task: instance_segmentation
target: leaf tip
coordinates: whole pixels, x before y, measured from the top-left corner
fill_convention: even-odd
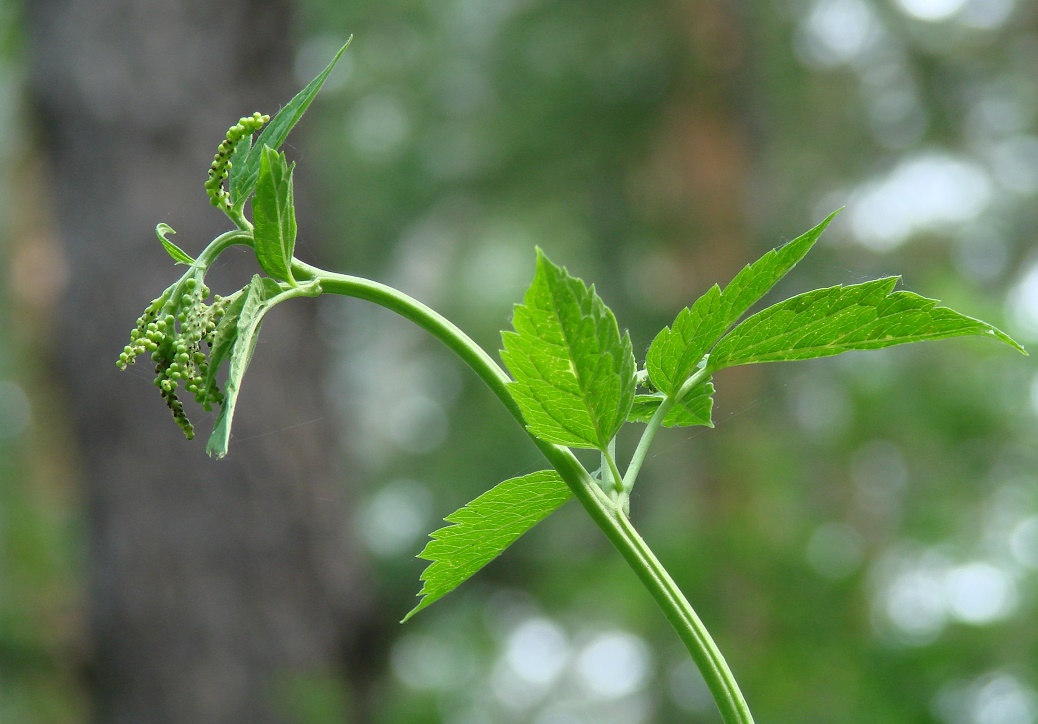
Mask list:
[[[1029,357],[1029,354],[1024,347],[1024,346],[1008,335],[993,327],[988,332],[988,334],[1008,345],[1026,357]]]
[[[404,624],[408,622],[412,617],[425,607],[425,603],[424,598],[422,602],[421,602],[405,615],[399,622],[400,624]]]
[[[173,235],[177,233],[172,227],[165,223],[158,223],[155,229],[156,235],[171,258],[178,264],[191,265],[195,263],[195,259],[189,255],[167,238],[167,235]]]

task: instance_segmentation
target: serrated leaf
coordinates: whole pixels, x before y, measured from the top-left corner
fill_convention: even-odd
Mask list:
[[[570,499],[573,495],[556,471],[548,470],[504,481],[445,518],[451,525],[432,532],[429,542],[417,557],[432,562],[421,574],[423,585],[418,595],[423,597],[419,604],[404,617],[404,622],[457,587],[502,553],[507,547]]]
[[[668,395],[675,394],[696,368],[703,356],[725,331],[726,311],[720,288],[715,284],[690,307],[680,310],[672,326],[661,330],[652,343],[646,355],[645,366],[654,387]]]
[[[665,328],[657,335],[647,353],[645,366],[654,385],[666,394],[674,394],[693,372],[703,357],[721,338],[726,331],[798,263],[808,252],[838,212],[834,212],[814,228],[781,247],[771,250],[755,262],[743,268],[723,290],[714,285],[690,307],[683,309],[670,327]]]
[[[224,400],[206,448],[208,454],[218,459],[224,457],[227,452],[236,401],[242,380],[253,355],[262,318],[271,307],[269,301],[282,291],[279,285],[272,279],[255,275],[243,296],[241,309],[237,316],[237,327],[229,354],[229,370],[224,389]]]
[[[233,165],[230,180],[230,191],[232,202],[239,211],[256,185],[259,174],[261,150],[265,145],[277,150],[312,102],[339,60],[352,41],[352,35],[339,50],[323,71],[289,101],[267,124],[236,170]]]
[[[771,250],[758,260],[743,268],[725,288],[722,294],[725,302],[725,329],[731,326],[782,279],[810,250],[840,210],[836,210],[816,226],[804,234],[778,248]]]
[[[625,333],[621,338],[615,317],[594,291],[553,263],[538,249],[537,268],[534,280],[524,298],[524,303],[515,307],[513,319],[514,332],[503,332],[504,349],[502,356],[514,379],[509,387],[531,432],[545,441],[574,447],[604,449],[625,421],[633,401],[635,390],[635,365],[629,336]]]
[[[708,361],[711,370],[751,363],[808,359],[835,355],[846,351],[876,349],[908,343],[964,336],[992,337],[1027,354],[1018,343],[990,324],[961,314],[949,308],[937,306],[938,302],[907,291],[892,291],[900,277],[889,277],[861,284],[820,289],[793,297],[749,317],[718,344]]]
[[[662,425],[668,427],[702,426],[713,427],[712,414],[714,386],[708,381],[703,384],[698,384],[679,401],[675,402],[664,418]],[[666,397],[664,393],[659,392],[653,394],[637,395],[628,418],[630,422],[648,423]]]
[[[264,145],[262,151],[259,177],[252,205],[254,228],[255,252],[261,268],[273,278],[294,284],[291,269],[297,230],[295,213],[292,175],[294,162],[290,167],[284,154]]]
[[[171,227],[164,223],[159,223],[156,227],[156,234],[165,249],[172,259],[177,263],[192,265],[196,260],[190,256],[167,238],[166,235],[173,235],[177,232]]]

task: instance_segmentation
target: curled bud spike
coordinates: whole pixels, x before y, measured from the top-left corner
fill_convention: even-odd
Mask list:
[[[224,140],[220,143],[209,171],[205,189],[212,205],[226,211],[231,209],[231,201],[229,193],[223,188],[223,182],[227,179],[231,165],[230,159],[233,154],[235,148],[242,140],[260,130],[270,117],[256,112],[251,116],[242,118],[235,124],[228,129]]]

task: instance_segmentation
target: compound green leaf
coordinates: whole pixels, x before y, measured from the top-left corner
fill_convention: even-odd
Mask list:
[[[273,278],[294,284],[291,267],[297,231],[294,201],[292,173],[295,165],[288,164],[284,154],[264,145],[262,151],[259,176],[253,203],[255,252],[261,268]]]
[[[807,359],[835,355],[846,351],[876,349],[907,343],[965,336],[977,336],[994,338],[1026,354],[1022,347],[1007,335],[991,325],[944,307],[937,306],[938,302],[907,291],[892,291],[900,277],[889,277],[857,285],[839,286],[816,290],[787,299],[748,318],[718,344],[708,361],[711,370],[751,363]]]
[[[685,397],[675,403],[665,416],[662,424],[666,427],[704,426],[713,427],[712,414],[714,386],[708,381],[703,384],[699,384],[687,393]],[[659,392],[653,394],[637,395],[628,418],[630,422],[648,423],[666,397],[664,393]]]
[[[352,35],[339,50],[323,71],[289,101],[266,125],[252,147],[245,150],[244,158],[240,164],[232,165],[230,176],[230,191],[232,202],[240,210],[256,185],[260,170],[261,150],[265,145],[277,150],[312,102],[344,52],[352,41]],[[237,152],[232,159],[233,164],[237,158]]]
[[[172,259],[177,263],[190,265],[194,263],[195,259],[193,258],[168,239],[166,235],[171,235],[176,234],[176,230],[164,223],[159,223],[156,227],[156,234],[165,249]]]
[[[755,262],[743,268],[722,291],[717,285],[712,287],[690,307],[681,310],[671,327],[665,328],[658,334],[647,353],[645,366],[654,385],[666,394],[674,394],[693,372],[703,357],[721,338],[725,332],[798,263],[808,252],[837,213],[835,212],[811,230],[781,247],[771,250]]]
[[[635,365],[629,335],[621,336],[614,315],[591,288],[553,263],[538,249],[537,268],[534,280],[520,305],[516,305],[513,317],[514,332],[503,332],[504,351],[501,355],[515,380],[509,386],[531,432],[545,441],[563,445],[604,450],[626,419],[635,395]]]
[[[242,380],[253,355],[262,318],[271,307],[270,300],[282,292],[279,285],[272,279],[255,275],[246,290],[242,292],[241,308],[237,313],[237,324],[229,352],[223,352],[225,356],[229,355],[228,374],[224,389],[224,399],[213,431],[207,444],[207,453],[217,459],[224,457],[227,452],[236,401]],[[215,374],[214,364],[210,361],[210,374]]]
[[[507,547],[570,499],[573,495],[556,471],[548,470],[504,481],[445,518],[450,525],[433,532],[428,543],[417,558],[432,562],[421,575],[423,585],[418,595],[423,599],[403,618],[404,622],[457,587],[502,553]]]

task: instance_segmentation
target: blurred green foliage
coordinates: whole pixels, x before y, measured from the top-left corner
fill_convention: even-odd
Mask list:
[[[31,277],[48,250],[33,249],[16,238],[34,214],[18,207],[28,201],[36,180],[35,167],[26,154],[23,106],[18,100],[24,78],[23,38],[16,9],[11,2],[0,1],[0,124],[4,129],[0,142],[0,248],[0,386],[0,722],[63,722],[85,720],[87,705],[78,675],[83,662],[81,567],[79,555],[83,538],[66,452],[46,443],[63,437],[56,413],[59,404],[44,383],[45,374],[28,351],[40,344],[41,313],[52,279]]]

